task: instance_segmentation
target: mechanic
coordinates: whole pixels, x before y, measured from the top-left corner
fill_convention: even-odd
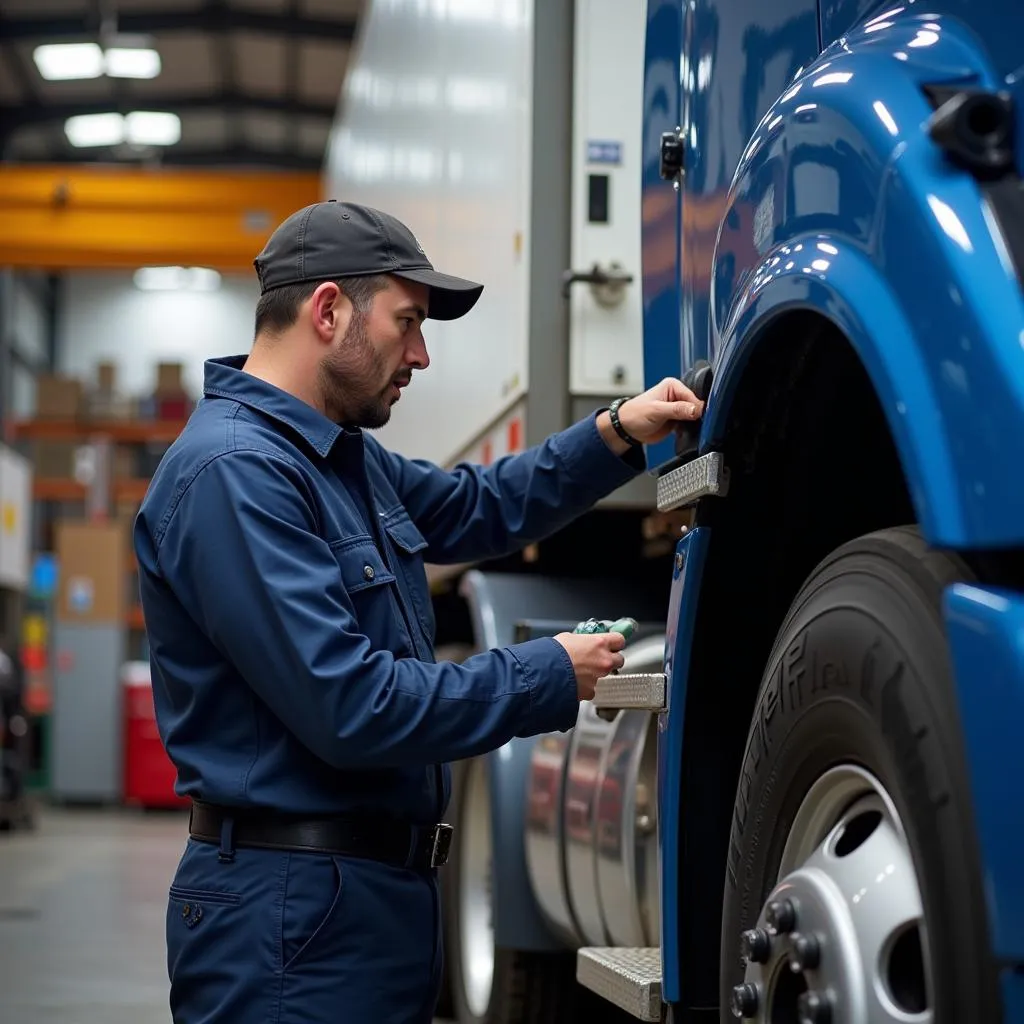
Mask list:
[[[598,678],[623,665],[619,634],[543,638],[471,656],[464,664],[434,663],[431,600],[423,563],[462,563],[502,556],[553,533],[644,469],[639,443],[665,438],[678,421],[701,416],[701,403],[678,381],[669,379],[611,412],[602,410],[525,452],[481,468],[463,465],[451,471],[389,452],[367,431],[385,424],[414,370],[427,369],[423,319],[452,320],[471,311],[483,286],[436,272],[408,227],[382,211],[329,200],[300,210],[279,225],[255,261],[261,290],[251,352],[205,363],[204,397],[158,466],[134,529],[159,731],[178,773],[178,791],[192,798],[189,837],[170,887],[166,934],[172,1017],[177,1024],[429,1023],[439,988],[442,955],[437,879],[452,832],[440,824],[449,795],[448,762],[481,754],[519,737],[570,728]]]

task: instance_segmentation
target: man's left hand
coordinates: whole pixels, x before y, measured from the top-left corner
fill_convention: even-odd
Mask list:
[[[657,443],[671,434],[680,422],[699,420],[703,413],[705,404],[698,400],[695,394],[678,379],[667,377],[647,391],[622,403],[618,409],[619,423],[629,435],[644,444]],[[597,424],[601,435],[613,450],[621,455],[630,447],[613,429],[609,413],[605,411],[598,416]]]

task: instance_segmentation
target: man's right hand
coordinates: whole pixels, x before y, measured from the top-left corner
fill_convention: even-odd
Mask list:
[[[626,642],[625,637],[617,631],[597,634],[583,634],[561,633],[553,637],[567,652],[573,664],[577,682],[578,700],[589,700],[593,698],[597,679],[608,675],[624,666],[624,656],[620,653]]]

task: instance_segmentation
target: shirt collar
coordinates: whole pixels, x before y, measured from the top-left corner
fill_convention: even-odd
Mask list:
[[[230,399],[257,410],[298,432],[321,457],[326,457],[344,429],[305,402],[267,382],[241,370],[248,356],[236,355],[206,360],[204,367],[204,396]]]

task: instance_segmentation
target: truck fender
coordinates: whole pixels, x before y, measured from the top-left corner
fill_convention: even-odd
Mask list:
[[[843,333],[870,377],[886,416],[924,535],[933,544],[952,547],[1009,545],[1024,542],[1019,486],[1000,458],[1006,436],[1021,436],[1024,426],[1024,302],[1014,265],[981,183],[948,161],[926,127],[934,109],[925,87],[958,78],[987,88],[997,84],[974,40],[954,18],[915,15],[910,11],[868,24],[822,54],[767,112],[736,169],[717,243],[711,290],[714,379],[701,436],[701,449],[714,449],[728,433],[731,406],[751,352],[773,323],[790,311],[809,310],[821,314]],[[957,422],[957,442],[952,444],[941,424]]]

